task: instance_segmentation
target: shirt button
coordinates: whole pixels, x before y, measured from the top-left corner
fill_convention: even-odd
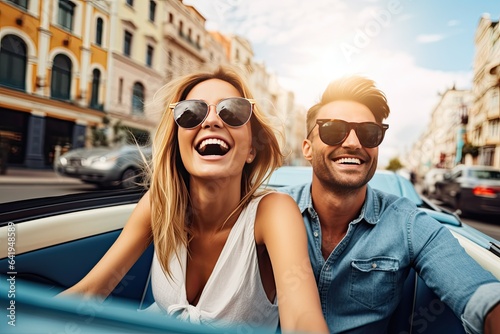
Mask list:
[[[376,263],[372,263],[372,268],[374,268],[374,270],[377,266],[377,264]]]
[[[316,237],[320,236],[318,235],[320,234],[316,231],[314,231],[313,235]]]

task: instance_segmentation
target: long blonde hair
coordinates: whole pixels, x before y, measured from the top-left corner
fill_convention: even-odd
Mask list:
[[[163,114],[153,138],[153,155],[151,164],[150,183],[150,199],[152,232],[155,250],[159,260],[165,272],[170,276],[169,262],[173,253],[179,258],[179,249],[181,245],[188,246],[187,229],[192,211],[189,193],[189,176],[180,158],[179,145],[177,137],[178,127],[174,120],[171,110],[167,108]],[[255,104],[250,122],[252,133],[252,144],[257,153],[254,161],[244,166],[241,183],[241,198],[238,205],[226,221],[251,200],[256,191],[275,169],[281,166],[284,157],[281,152],[277,134],[270,122]],[[236,69],[228,67],[219,67],[213,71],[201,71],[178,79],[166,86],[166,106],[172,103],[184,100],[192,88],[204,81],[211,79],[219,79],[227,82],[235,87],[244,98],[253,98],[241,76]]]

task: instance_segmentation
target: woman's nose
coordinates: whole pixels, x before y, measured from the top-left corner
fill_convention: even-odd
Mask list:
[[[223,123],[221,119],[218,115],[216,111],[216,105],[208,105],[209,109],[207,117],[205,119],[202,124],[202,128],[215,126],[218,127],[223,127]]]

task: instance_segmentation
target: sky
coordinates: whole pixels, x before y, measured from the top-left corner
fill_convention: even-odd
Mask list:
[[[281,86],[293,92],[297,103],[307,108],[316,103],[329,82],[346,75],[362,75],[375,81],[377,86],[387,95],[391,113],[386,121],[390,126],[379,152],[379,166],[384,167],[390,159],[406,155],[428,125],[432,111],[439,102],[440,94],[454,86],[458,89],[470,89],[472,85],[472,67],[475,53],[474,36],[481,17],[486,14],[495,22],[500,19],[500,1],[494,0],[288,0],[184,0],[184,4],[193,5],[207,20],[205,29],[243,36],[249,40],[254,50],[254,59],[264,63],[269,72],[276,75]]]

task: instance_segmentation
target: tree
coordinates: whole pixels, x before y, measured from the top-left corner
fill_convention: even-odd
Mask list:
[[[92,132],[92,136],[91,140],[93,148],[94,147],[107,147],[110,145],[109,144],[106,133],[105,134],[105,129],[101,128],[97,128],[96,126],[92,126],[91,128]]]
[[[477,157],[479,154],[479,147],[471,144],[472,143],[465,143],[462,149],[462,155],[464,156],[471,153],[472,157]]]
[[[399,158],[395,157],[397,158],[392,158],[389,162],[389,163],[386,167],[387,170],[394,171],[394,172],[404,167],[401,163],[399,159]]]

